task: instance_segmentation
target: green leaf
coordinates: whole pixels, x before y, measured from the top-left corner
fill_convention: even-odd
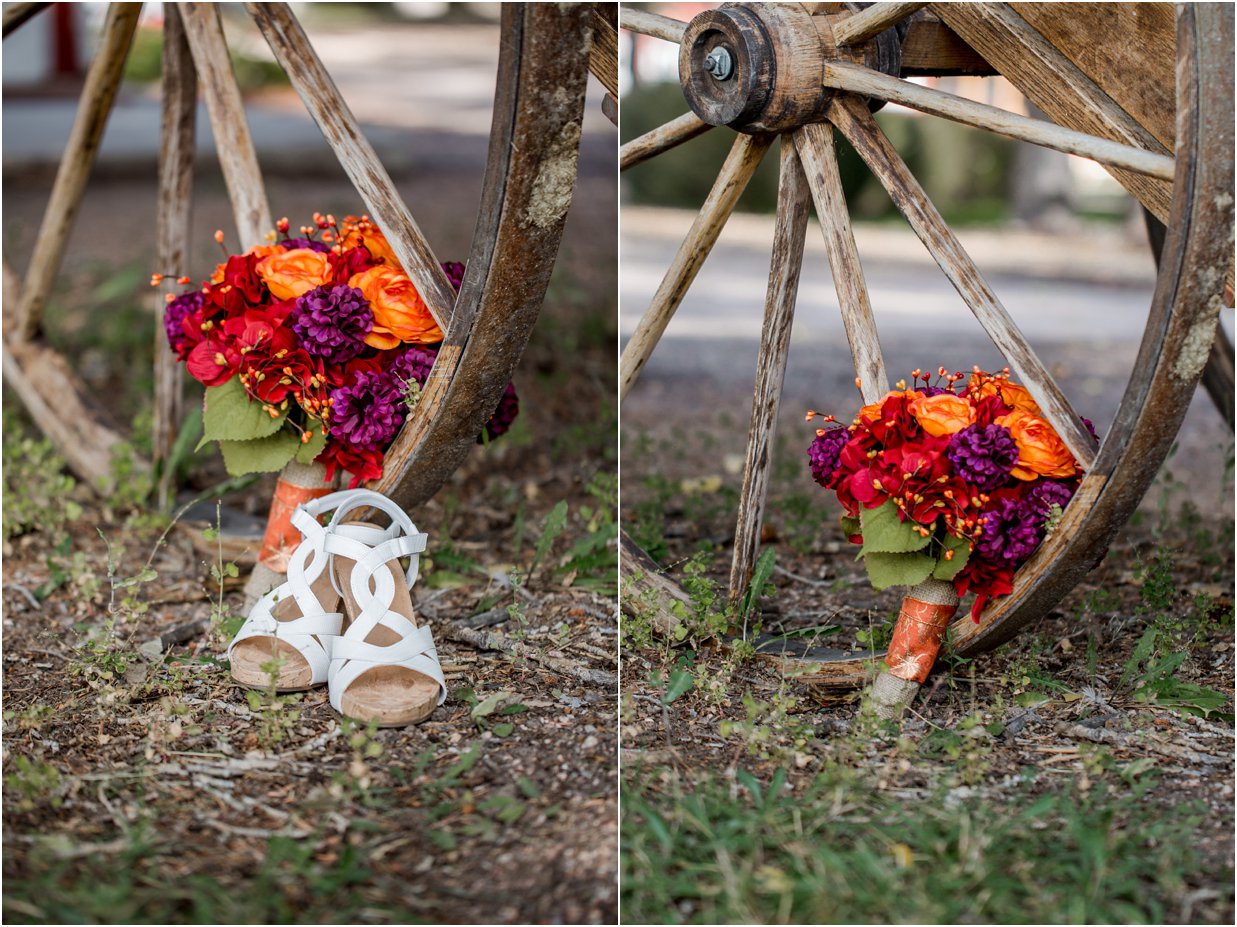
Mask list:
[[[950,534],[945,534],[942,546],[942,553],[936,564],[932,574],[934,578],[945,581],[951,581],[967,564],[971,551],[970,542],[964,538],[960,538]],[[952,559],[945,559],[945,552],[953,550]]]
[[[325,447],[326,441],[326,435],[324,429],[319,425],[315,429],[312,437],[309,442],[301,444],[295,455],[296,462],[306,465],[311,464],[316,457],[320,454]]]
[[[872,553],[904,553],[922,550],[930,542],[931,532],[926,538],[920,534],[916,523],[909,520],[905,522],[900,520],[899,511],[890,499],[876,509],[861,509],[861,527],[864,541],[862,551],[865,556]]]
[[[691,672],[682,668],[676,668],[671,674],[665,695],[660,699],[664,705],[669,705],[692,688],[694,684],[694,678]]]
[[[502,701],[511,694],[506,691],[500,691],[490,695],[486,699],[475,706],[470,713],[470,717],[474,720],[485,717],[494,712]]]
[[[869,553],[864,556],[864,561],[872,587],[878,591],[893,586],[914,586],[926,579],[932,572],[936,562],[929,554],[913,553]]]
[[[844,533],[848,538],[862,533],[861,521],[857,518],[852,518],[846,515],[842,515],[840,520],[842,529]]]
[[[199,444],[199,448],[209,441],[246,441],[270,436],[279,431],[286,417],[286,413],[272,418],[260,402],[252,401],[237,378],[233,377],[222,385],[208,388],[205,394],[203,418],[203,437]]]
[[[528,570],[528,575],[532,576],[538,565],[549,552],[555,540],[564,529],[568,512],[568,504],[566,500],[559,500],[547,516],[543,525],[541,537],[537,541],[533,558]]]
[[[751,581],[742,601],[740,612],[740,619],[745,619],[755,607],[760,597],[764,592],[765,587],[774,570],[775,558],[776,554],[772,547],[768,547],[761,553],[753,570]]]
[[[299,439],[291,432],[281,431],[267,437],[252,440],[218,441],[228,473],[234,477],[257,472],[276,472],[293,459],[300,445]]]

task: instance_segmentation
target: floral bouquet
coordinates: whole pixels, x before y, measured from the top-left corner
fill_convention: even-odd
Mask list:
[[[834,417],[827,415],[808,451],[813,479],[835,493],[844,510],[842,525],[849,539],[858,545],[872,585],[878,590],[897,585],[912,587],[903,604],[886,660],[890,675],[917,684],[925,681],[961,595],[975,594],[971,615],[977,623],[989,599],[1011,593],[1014,574],[1058,523],[1082,477],[1080,466],[1024,388],[1010,382],[1008,368],[996,376],[975,368],[970,378],[940,368],[935,376],[915,370],[911,389],[902,381],[880,401],[864,407],[849,427],[833,425]],[[819,416],[810,410],[808,422]]]
[[[444,336],[412,282],[400,266],[382,232],[366,217],[347,217],[340,226],[332,215],[314,214],[314,225],[300,227],[300,237],[290,238],[288,219],[281,219],[269,243],[226,258],[200,288],[169,297],[163,320],[169,344],[193,377],[206,386],[202,443],[217,441],[230,474],[297,470],[296,465],[320,464],[325,475],[316,481],[303,477],[279,486],[260,560],[278,571],[286,562],[280,537],[295,529],[276,529],[277,514],[289,516],[297,503],[327,491],[342,470],[351,474],[351,488],[382,475],[384,455],[425,386]],[[478,441],[504,434],[519,410],[514,387],[510,384]],[[464,271],[463,264],[446,263],[442,267],[458,292]],[[216,241],[223,245],[223,232],[215,232]],[[152,286],[164,279],[156,273]]]

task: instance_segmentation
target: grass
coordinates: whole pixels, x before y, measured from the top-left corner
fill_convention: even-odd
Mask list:
[[[628,779],[623,793],[622,902],[626,923],[1126,923],[1188,919],[1189,876],[1199,865],[1193,829],[1204,812],[1199,806],[1176,805],[1171,815],[1119,789],[1096,788],[1085,794],[1072,785],[1039,793],[1030,782],[1011,800],[931,794],[907,802],[844,768],[828,767],[796,794],[787,790],[784,771],[763,782],[740,770],[733,782],[712,773],[693,776],[689,783],[668,769],[645,770]]]

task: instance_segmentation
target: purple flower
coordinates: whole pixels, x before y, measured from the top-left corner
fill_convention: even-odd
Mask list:
[[[924,386],[913,387],[920,392],[926,397],[930,397],[943,394],[957,395],[955,391],[951,389],[926,385]]]
[[[194,344],[184,332],[182,323],[186,317],[201,308],[206,296],[200,289],[179,295],[165,306],[164,324],[169,346],[180,357],[185,357]]]
[[[1085,417],[1080,419],[1097,445],[1100,443],[1100,439],[1092,421]]]
[[[437,356],[437,348],[413,345],[393,361],[388,371],[397,387],[406,393],[409,384],[415,382],[423,388]]]
[[[486,423],[483,435],[478,436],[478,443],[482,443],[486,440],[492,440],[508,431],[519,412],[519,400],[513,383],[509,381],[497,408]]]
[[[458,262],[452,262],[444,262],[440,265],[457,293],[458,293],[461,287],[465,271],[465,264]]]
[[[976,551],[979,556],[992,563],[1016,566],[1028,558],[1042,540],[1044,520],[1033,506],[1014,497],[1007,497],[993,500],[989,508],[978,518],[978,524],[982,526],[982,532],[976,541]]]
[[[982,492],[992,491],[1006,481],[1019,457],[1017,445],[1008,428],[995,424],[984,425],[972,425],[959,431],[951,438],[946,454],[953,464],[956,474]]]
[[[316,240],[305,238],[299,238],[295,239],[285,239],[279,242],[286,250],[304,249],[308,249],[323,253],[329,253],[331,249],[328,245]]]
[[[1051,513],[1052,506],[1057,505],[1063,510],[1071,500],[1076,488],[1072,485],[1064,482],[1042,479],[1036,482],[1027,497],[1027,503],[1035,512],[1040,514],[1041,521],[1046,521]]]
[[[381,372],[360,372],[352,385],[334,389],[330,395],[333,402],[330,432],[332,438],[362,448],[380,448],[395,436],[403,422],[405,408],[400,390],[388,374]]]
[[[808,449],[810,469],[814,480],[819,484],[828,488],[829,483],[838,469],[841,450],[850,439],[850,433],[846,428],[841,427],[827,430],[821,435],[817,435]]]
[[[315,288],[297,298],[291,321],[293,330],[308,353],[322,358],[329,363],[341,364],[359,355],[365,346],[365,339],[372,329],[374,320],[372,310],[361,291],[344,285],[329,285]]]

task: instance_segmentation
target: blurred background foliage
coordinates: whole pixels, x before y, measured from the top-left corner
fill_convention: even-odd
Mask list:
[[[1009,217],[1010,181],[1014,164],[1015,144],[1001,137],[940,120],[882,111],[875,118],[948,222],[960,224],[1003,221]],[[723,130],[710,132],[622,174],[626,202],[697,210],[705,198],[734,139],[734,132]],[[673,82],[642,83],[624,95],[621,139],[624,143],[681,115],[687,108],[680,87]],[[896,219],[898,215],[890,199],[846,141],[838,134],[839,167],[852,216],[860,220]],[[774,213],[776,205],[777,157],[766,157],[736,208],[753,212]]]

